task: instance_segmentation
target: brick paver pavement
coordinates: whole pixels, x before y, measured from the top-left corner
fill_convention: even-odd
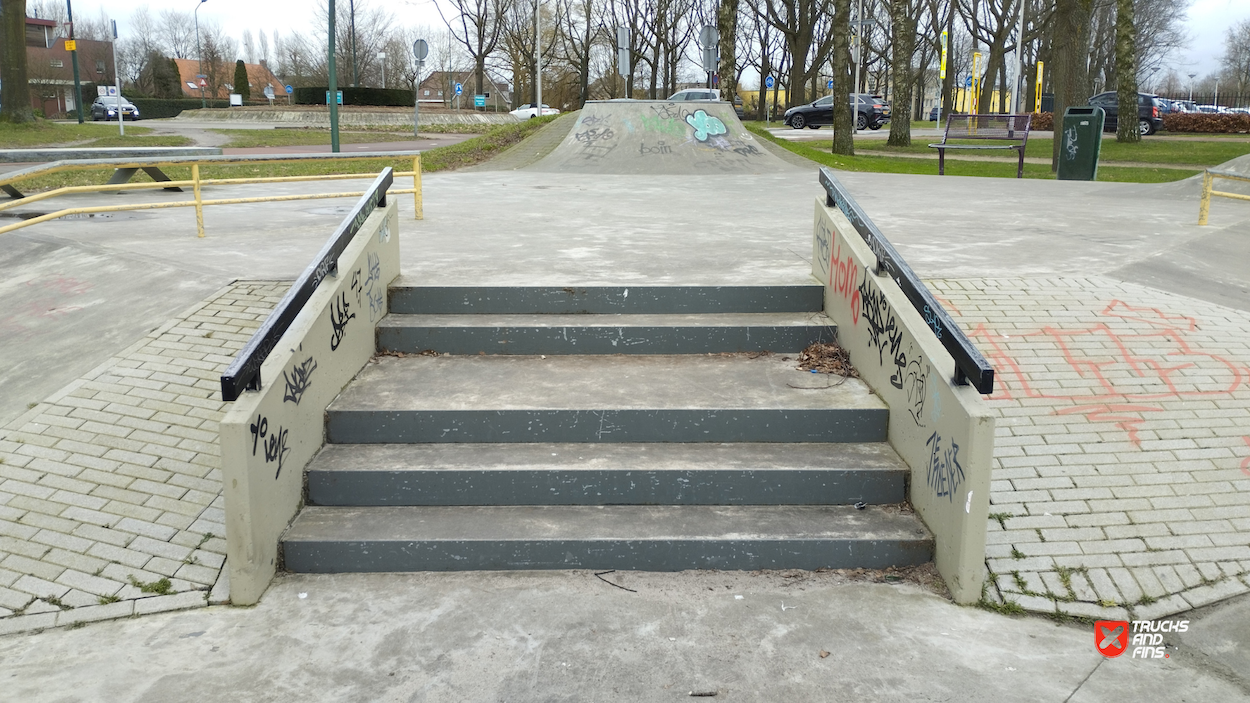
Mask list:
[[[197,606],[225,599],[225,584],[220,582],[225,551],[217,425],[226,405],[220,401],[220,373],[289,287],[289,283],[241,282],[231,285],[156,330],[23,415],[0,432],[0,634]]]
[[[992,585],[986,597],[1015,602],[1029,610],[1098,618],[1159,617],[1250,591],[1250,313],[1112,280],[1095,278],[939,280],[929,284],[997,370],[997,385],[989,401],[998,414],[987,558]]]

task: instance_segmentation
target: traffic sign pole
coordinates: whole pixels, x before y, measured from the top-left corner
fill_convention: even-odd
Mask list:
[[[337,93],[338,91],[335,60],[335,0],[328,0],[328,46],[329,96],[336,96],[329,100],[330,106],[331,140],[332,153],[340,153],[339,121]]]
[[[762,108],[766,117],[766,125],[770,124],[771,113],[768,109],[767,100],[765,95],[765,102]],[[765,89],[772,89],[775,84],[775,79],[772,75],[765,78]]]

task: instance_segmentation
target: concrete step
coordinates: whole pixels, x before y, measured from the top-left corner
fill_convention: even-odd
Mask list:
[[[823,291],[820,285],[775,286],[602,286],[552,287],[449,287],[421,286],[414,280],[401,277],[390,288],[389,312],[403,314],[638,314],[758,313],[819,312],[823,311]]]
[[[888,408],[862,381],[799,371],[794,360],[779,356],[721,355],[626,355],[622,356],[446,356],[382,357],[365,368],[327,409],[327,442],[339,444],[453,442],[885,442]]]
[[[498,507],[309,507],[296,518],[282,542],[286,570],[311,573],[538,569],[605,569],[670,571],[693,569],[753,570],[758,569],[877,568],[923,564],[932,558],[933,539],[919,520],[893,506],[870,506],[863,510],[842,506],[526,506]]]
[[[784,505],[886,504],[904,502],[907,467],[888,444],[767,443],[685,444],[540,444],[417,444],[327,445],[311,463],[307,473],[307,499],[311,505],[364,506],[397,505],[451,506],[460,505]]]
[[[833,321],[819,313],[722,313],[714,314],[675,314],[503,315],[499,314],[387,315],[378,327],[378,349],[413,353],[431,350],[451,354],[513,354],[517,355],[570,354],[693,354],[771,351],[797,353],[812,343],[832,341],[835,337]]]

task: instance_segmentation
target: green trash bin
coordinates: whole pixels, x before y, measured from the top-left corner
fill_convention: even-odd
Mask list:
[[[1092,181],[1096,179],[1105,115],[1105,111],[1098,107],[1068,107],[1064,113],[1061,133],[1054,136],[1060,140],[1058,172],[1058,180],[1085,180]]]

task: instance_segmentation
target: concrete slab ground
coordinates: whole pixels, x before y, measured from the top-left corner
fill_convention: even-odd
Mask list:
[[[998,587],[987,595],[1039,612],[1159,616],[1250,592],[1249,458],[1244,417],[1250,395],[1250,206],[1236,202],[1215,203],[1210,228],[1196,227],[1197,189],[1192,182],[1158,186],[841,174],[857,199],[1004,369],[991,529],[1003,533],[990,564]],[[1040,621],[957,608],[928,595],[938,609],[925,616],[894,585],[857,600],[861,586],[813,588],[799,630],[779,619],[742,620],[687,591],[681,576],[624,575],[666,596],[620,614],[551,584],[567,576],[549,574],[284,579],[254,611],[202,609],[203,591],[160,606],[202,608],[189,612],[0,639],[0,659],[31,700],[96,689],[102,698],[157,700],[185,682],[180,672],[204,671],[205,697],[292,697],[307,680],[328,698],[657,698],[696,684],[778,698],[774,691],[810,699],[814,690],[901,698],[963,699],[966,682],[1007,700],[1102,700],[1126,692],[1170,700],[1238,700],[1247,696],[1223,677],[1245,676],[1245,608],[1225,605],[1190,645],[1206,653],[1190,662],[1113,660],[1098,666],[1087,626],[1071,630],[1053,649],[1080,652],[1075,663],[1030,654],[1019,667],[994,653],[1021,650]],[[758,176],[585,176],[518,172],[431,175],[425,182],[425,221],[412,220],[411,199],[401,198],[402,275],[428,285],[600,285],[806,283],[809,270],[812,201],[820,195],[814,170]],[[348,208],[347,201],[225,206],[205,213],[209,237],[196,239],[192,212],[143,213],[132,219],[57,221],[3,236],[5,300],[19,313],[3,318],[0,368],[22,372],[3,378],[0,415],[12,419],[48,398],[234,278],[293,278],[301,270]],[[100,505],[90,478],[125,480],[126,498],[149,510],[191,511],[181,497],[166,496],[174,477],[86,475],[26,468],[83,439],[30,427],[31,417],[0,434],[25,433],[24,447],[3,446],[7,466],[34,473],[0,481],[0,528],[19,533],[31,518],[44,530],[76,526],[52,494]],[[59,546],[32,557],[2,546],[6,589],[46,599],[39,573]],[[1047,327],[1060,333],[1110,330],[1134,355],[1104,359],[1098,343],[1066,356]],[[890,626],[912,621],[964,623],[961,630],[840,629],[849,621],[885,613]],[[226,363],[188,334],[167,347],[175,358],[198,353],[198,371],[210,379]],[[147,535],[143,555],[176,574],[182,557],[159,556],[194,535],[171,526],[180,542]],[[612,628],[613,638],[574,647],[565,613]],[[831,679],[800,655],[813,644],[852,662]],[[280,600],[307,604],[316,592],[331,600],[312,619],[300,620]],[[73,623],[78,608],[0,617],[44,617],[39,627]],[[517,638],[526,649],[490,651],[480,633]],[[1120,408],[1161,384],[1176,386],[1177,395]],[[122,691],[97,672],[129,670],[137,683]],[[117,461],[179,460],[156,446]],[[404,678],[394,661],[415,661],[430,678]],[[675,624],[688,624],[699,642],[686,652]],[[379,657],[373,665],[342,644],[357,641]],[[1179,369],[1170,353],[1183,343],[1194,363]],[[10,481],[41,487],[42,496],[8,490]],[[72,202],[117,202],[134,196],[82,196]],[[981,640],[996,643],[973,658],[962,655]],[[66,666],[65,651],[87,652],[84,662]],[[544,670],[548,652],[571,667]],[[856,649],[876,631],[886,645]],[[1008,685],[1020,670],[1037,683]],[[295,192],[309,185],[272,186],[274,192]],[[224,651],[220,670],[202,665]],[[254,194],[225,187],[213,195]],[[900,675],[897,660],[920,673]],[[656,644],[646,638],[673,624]]]
[[[1083,702],[1129,700],[1206,702],[1250,700],[1245,671],[1230,672],[1225,664],[1245,661],[1246,633],[1221,626],[1222,612],[1194,616],[1185,638],[1169,638],[1168,659],[1105,659],[1095,651],[1091,628],[1036,618],[1013,618],[952,604],[908,581],[877,582],[836,572],[691,572],[665,574],[576,572],[305,576],[283,576],[254,609],[209,608],[0,639],[6,696],[31,702],[68,700],[161,701],[191,697],[203,701],[460,701],[654,701],[689,700],[693,693],[724,700]]]

